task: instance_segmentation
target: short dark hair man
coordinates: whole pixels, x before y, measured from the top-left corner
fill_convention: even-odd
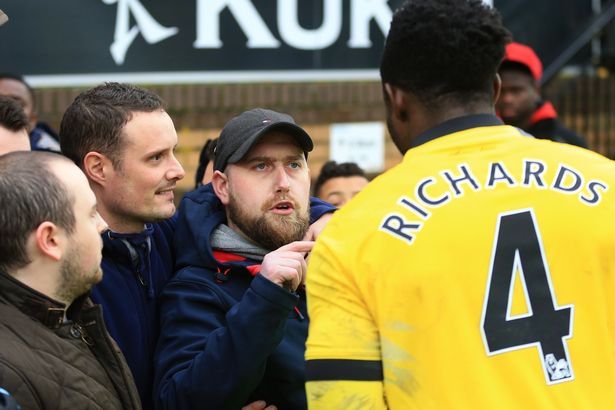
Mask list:
[[[28,120],[21,106],[14,98],[0,95],[0,155],[14,151],[30,151],[30,142],[28,136]]]
[[[551,102],[542,100],[540,82],[542,77],[543,69],[542,63],[531,47],[518,43],[511,43],[506,46],[505,56],[498,71],[502,81],[501,93],[496,105],[499,114],[505,123],[522,129],[537,138],[566,143],[587,148],[587,143],[585,139],[563,125],[558,119],[557,113]]]
[[[345,204],[364,188],[369,182],[362,168],[357,164],[353,162],[338,163],[335,161],[328,161],[323,165],[314,185],[313,191],[314,195],[332,204],[338,208]]]
[[[311,138],[290,116],[265,109],[252,109],[230,120],[223,129],[217,143],[212,183],[201,187],[185,196],[180,206],[176,242],[178,272],[161,294],[161,335],[156,354],[155,400],[158,408],[193,409],[205,402],[209,408],[236,409],[255,400],[262,400],[281,409],[300,409],[306,407],[304,384],[304,353],[308,322],[305,312],[305,293],[302,286],[306,268],[305,256],[311,250],[312,242],[303,240],[309,225],[309,195],[310,177],[306,159],[313,146]]]
[[[97,198],[99,211],[110,227],[103,236],[103,281],[93,288],[92,299],[104,307],[106,323],[110,333],[120,346],[132,371],[145,409],[151,409],[151,386],[153,375],[152,358],[158,334],[158,295],[173,272],[172,238],[175,222],[174,190],[177,182],[186,174],[174,154],[178,139],[172,119],[167,113],[159,96],[145,89],[126,84],[108,83],[85,91],[79,95],[67,109],[63,117],[60,129],[62,152],[83,170]]]
[[[28,119],[28,129],[30,144],[33,150],[38,150],[56,152],[60,152],[59,138],[56,132],[46,123],[39,120],[35,103],[34,92],[23,76],[11,73],[0,73],[0,95],[4,95],[12,97],[19,101]]]
[[[558,408],[615,408],[614,389],[615,302],[607,290],[615,288],[615,163],[591,151],[529,137],[517,128],[504,125],[495,115],[494,105],[500,86],[497,70],[509,37],[498,12],[480,0],[407,0],[394,14],[380,66],[390,135],[404,157],[402,163],[377,178],[330,220],[311,253],[306,286],[311,321],[306,354],[307,393],[310,409],[368,408],[372,409],[447,408],[481,409]]]
[[[101,233],[107,226],[96,211],[96,200],[82,172],[69,160],[57,154],[34,152],[14,152],[0,156],[0,385],[11,392],[23,409],[70,408],[141,409],[139,398],[128,368],[121,353],[106,331],[100,306],[93,306],[88,297],[88,290],[101,279]]]

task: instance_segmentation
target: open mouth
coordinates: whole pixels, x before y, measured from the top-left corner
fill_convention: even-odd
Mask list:
[[[294,210],[294,206],[292,202],[290,201],[282,201],[275,204],[274,205],[271,209],[275,212],[280,213],[289,213],[293,211]]]

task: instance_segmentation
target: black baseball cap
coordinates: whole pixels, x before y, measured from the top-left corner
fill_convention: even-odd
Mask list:
[[[233,118],[225,125],[220,134],[215,151],[214,170],[224,171],[227,165],[239,162],[262,137],[267,133],[275,130],[292,136],[303,150],[307,158],[308,153],[313,149],[313,142],[309,135],[295,123],[294,119],[289,115],[262,108],[256,108],[245,112]]]

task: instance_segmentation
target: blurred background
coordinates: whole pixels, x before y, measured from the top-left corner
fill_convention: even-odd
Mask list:
[[[183,1],[143,0],[24,0],[0,2],[0,7],[10,18],[0,29],[0,71],[22,74],[33,88],[39,117],[57,129],[64,110],[80,90],[107,81],[132,82],[151,89],[163,96],[180,136],[178,156],[188,173],[180,186],[180,194],[193,188],[200,149],[208,139],[215,138],[226,121],[245,110],[258,106],[288,113],[314,137],[316,147],[308,160],[314,177],[327,159],[358,162],[371,177],[397,164],[401,157],[387,137],[378,68],[380,55],[392,13],[403,1],[399,0],[207,0]],[[543,81],[544,96],[553,102],[563,123],[586,138],[590,148],[608,157],[615,158],[615,25],[615,0],[486,0],[500,11],[515,41],[531,45],[542,59],[545,70]]]

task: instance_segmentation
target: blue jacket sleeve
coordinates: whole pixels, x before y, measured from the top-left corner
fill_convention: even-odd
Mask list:
[[[247,402],[263,376],[268,356],[274,351],[283,338],[286,321],[299,298],[258,274],[251,282],[240,301],[235,304],[215,289],[216,284],[203,281],[175,279],[168,284],[161,297],[161,333],[155,358],[156,368],[154,399],[157,409],[191,409],[200,408],[223,409],[239,409]],[[208,273],[200,269],[202,275]]]
[[[310,197],[310,224],[316,221],[323,215],[330,212],[334,212],[337,208],[329,203],[322,200],[316,197]]]

